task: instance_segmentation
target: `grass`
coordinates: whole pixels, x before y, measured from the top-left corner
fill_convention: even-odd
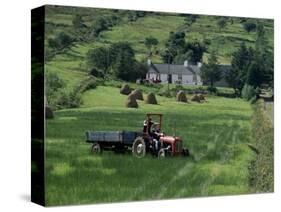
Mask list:
[[[47,121],[46,164],[46,199],[47,205],[56,205],[144,200],[216,195],[243,194],[251,192],[248,183],[248,165],[253,156],[247,145],[250,140],[251,129],[250,120],[252,112],[249,104],[239,99],[229,99],[211,96],[207,97],[209,103],[192,103],[188,104],[177,103],[171,98],[157,97],[160,105],[149,105],[139,102],[140,109],[129,109],[124,107],[124,101],[127,97],[120,94],[118,88],[100,86],[96,89],[85,92],[83,97],[84,103],[83,108],[62,110],[55,112],[55,119]],[[172,135],[176,125],[176,134],[184,138],[184,145],[189,148],[193,156],[189,158],[171,158],[160,160],[148,156],[142,159],[133,158],[130,153],[123,155],[106,152],[99,156],[94,156],[89,153],[89,145],[85,141],[84,134],[86,130],[131,130],[136,131],[141,130],[143,120],[146,112],[160,112],[164,114],[164,132]]]

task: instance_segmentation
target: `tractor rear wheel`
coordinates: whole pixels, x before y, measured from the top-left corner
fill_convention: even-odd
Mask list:
[[[160,158],[161,159],[166,157],[166,153],[164,149],[160,149],[158,153],[158,158]]]
[[[96,154],[100,154],[102,151],[101,147],[99,143],[94,143],[91,148],[91,153]]]
[[[132,150],[133,156],[138,157],[136,158],[141,158],[145,156],[146,152],[146,146],[144,141],[142,137],[137,137],[134,142],[132,146]]]

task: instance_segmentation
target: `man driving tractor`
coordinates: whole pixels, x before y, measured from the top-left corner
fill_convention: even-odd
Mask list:
[[[162,134],[160,130],[160,124],[158,123],[154,123],[151,118],[152,117],[148,117],[144,122],[143,133],[148,133],[151,139],[152,146],[155,152],[158,152],[161,147],[160,141],[160,137]]]
[[[151,137],[151,128],[154,123],[153,123],[151,118],[149,116],[146,120],[145,118],[143,125],[144,125],[143,128],[143,133],[148,133]]]
[[[163,134],[160,131],[160,127],[159,123],[155,123],[153,126],[152,132],[151,135],[153,143],[154,148],[157,153],[160,149],[161,148],[160,137]]]

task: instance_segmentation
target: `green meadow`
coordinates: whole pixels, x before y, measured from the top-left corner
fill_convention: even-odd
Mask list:
[[[119,94],[119,89],[106,86],[100,86],[93,90],[87,91],[84,95],[84,103],[81,108],[60,110],[55,112],[55,119],[47,121],[46,160],[46,205],[57,205],[145,200],[218,195],[243,194],[250,193],[251,189],[248,185],[248,165],[253,156],[252,151],[248,148],[247,143],[251,142],[251,128],[250,121],[252,110],[249,104],[239,99],[229,99],[220,97],[208,96],[206,103],[178,103],[172,98],[157,97],[159,105],[148,105],[139,100],[139,109],[129,109],[124,107],[126,96]],[[147,112],[159,112],[164,114],[163,130],[170,135],[175,134],[183,138],[185,147],[189,148],[192,156],[188,158],[169,158],[160,160],[149,155],[141,159],[133,158],[130,152],[124,155],[111,152],[105,152],[100,155],[91,155],[90,150],[90,144],[85,142],[85,130],[124,130],[141,131],[142,123]]]

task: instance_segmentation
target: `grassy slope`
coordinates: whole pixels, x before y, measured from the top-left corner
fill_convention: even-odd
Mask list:
[[[169,36],[169,31],[176,31],[184,22],[182,17],[176,16],[168,15],[166,16],[149,16],[142,18],[140,18],[135,22],[121,24],[121,25],[113,28],[113,30],[104,32],[102,35],[102,40],[108,40],[112,42],[125,41],[123,40],[129,41],[136,52],[137,59],[141,60],[145,60],[148,51],[144,44],[145,37],[152,36],[158,39],[159,43],[159,49],[161,52],[165,47],[165,43]],[[160,56],[154,56],[153,61],[160,63],[162,63]]]
[[[46,64],[47,71],[56,71],[64,78],[78,79],[74,82],[79,82],[85,75],[88,70],[86,63],[85,56],[89,49],[119,41],[127,41],[131,43],[136,52],[136,56],[138,60],[142,60],[146,58],[147,50],[143,42],[146,36],[155,36],[159,41],[158,50],[162,51],[165,47],[165,42],[168,38],[169,32],[183,29],[184,17],[178,16],[172,14],[168,13],[165,15],[148,15],[144,18],[140,18],[135,22],[127,22],[127,18],[123,14],[121,23],[110,30],[102,32],[99,38],[86,43],[84,42],[77,43],[73,46],[65,50],[62,54],[58,55]],[[246,33],[236,17],[233,24],[228,23],[227,27],[219,31],[217,26],[215,17],[211,16],[200,16],[194,24],[188,30],[186,34],[186,40],[190,41],[208,39],[212,42],[209,47],[209,51],[214,50],[218,51],[220,64],[230,63],[231,59],[231,53],[239,46],[242,41],[249,45],[254,45],[255,33]],[[91,15],[92,10],[93,14],[106,15],[111,12],[107,10],[95,10],[88,8],[79,9],[75,8],[66,10],[65,13],[58,13],[50,10],[47,14],[47,30],[46,34],[47,38],[54,37],[54,35],[60,31],[73,32],[72,19],[74,13],[90,14],[84,16],[84,20],[87,20],[86,24],[90,27],[95,19]],[[266,27],[268,40],[271,47],[273,46],[273,21],[262,20]],[[161,63],[161,59],[159,55],[154,55],[152,59],[155,62]],[[204,62],[207,59],[208,53],[204,54]],[[77,72],[81,72],[78,77]],[[56,26],[52,24],[61,24]]]
[[[250,117],[252,112],[250,106],[242,100],[213,97],[208,97],[208,103],[201,104],[195,103],[185,104],[176,102],[171,99],[157,97],[160,105],[146,105],[139,101],[140,109],[128,109],[124,107],[124,101],[127,97],[120,94],[117,88],[99,86],[96,90],[85,92],[83,108],[57,111],[55,119],[47,121],[46,181],[47,205],[122,201],[169,198],[215,195],[249,193],[248,180],[248,164],[252,154],[246,144],[250,139]],[[195,160],[183,158],[174,158],[162,160],[152,159],[150,155],[143,159],[132,158],[131,154],[125,155],[118,155],[107,152],[100,156],[89,155],[89,144],[85,143],[84,132],[89,129],[100,130],[141,130],[145,112],[164,112],[164,131],[168,134],[173,134],[173,126],[176,126],[176,133],[184,138],[184,143],[191,151],[194,156]]]

